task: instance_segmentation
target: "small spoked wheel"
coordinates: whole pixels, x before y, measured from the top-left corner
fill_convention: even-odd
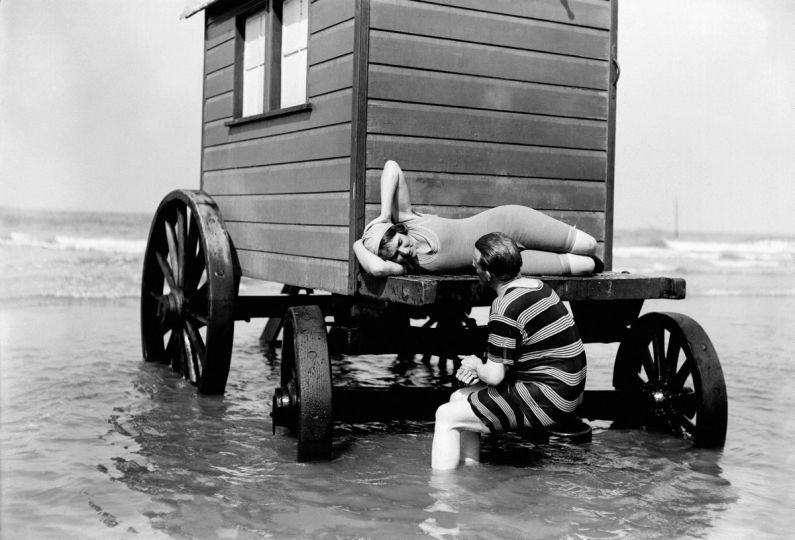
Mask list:
[[[650,429],[670,432],[690,440],[698,447],[721,448],[725,442],[727,423],[727,397],[724,377],[716,351],[702,327],[691,318],[677,313],[650,313],[641,317],[633,324],[628,336],[619,346],[614,368],[613,383],[616,390],[642,394],[646,407],[639,416],[633,410],[633,417]]]
[[[232,248],[216,205],[209,196],[200,191],[178,190],[166,195],[153,218],[144,258],[141,303],[141,321],[143,353],[145,360],[168,364],[192,383],[204,394],[223,394],[227,380],[231,355],[234,325],[234,302],[237,292],[237,280],[234,269]]]
[[[297,461],[315,461],[332,459],[332,392],[330,360],[328,350],[326,329],[323,314],[318,306],[295,306],[288,309],[284,322],[281,368],[281,387],[277,389],[273,398],[272,418],[274,427],[280,425],[289,427],[297,436],[298,450]]]

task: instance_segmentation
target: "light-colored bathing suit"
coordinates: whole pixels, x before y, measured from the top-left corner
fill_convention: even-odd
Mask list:
[[[426,271],[439,273],[460,271],[471,267],[475,242],[483,235],[492,232],[501,232],[511,237],[522,249],[522,273],[526,275],[565,275],[571,272],[567,258],[561,254],[569,252],[574,244],[576,230],[572,227],[531,208],[518,205],[505,205],[486,210],[476,215],[460,219],[452,219],[431,215],[425,215],[402,222],[408,228],[408,234],[422,245],[427,244],[428,249],[421,249],[417,254],[419,266]]]

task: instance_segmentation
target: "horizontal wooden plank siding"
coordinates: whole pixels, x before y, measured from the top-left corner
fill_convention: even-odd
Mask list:
[[[488,45],[467,43],[416,36],[373,31],[370,36],[370,62],[374,64],[397,65],[418,69],[510,80],[602,90],[607,90],[608,72],[605,61],[571,57],[528,51],[521,51]]]
[[[245,276],[297,286],[323,290],[343,294],[347,292],[347,284],[348,262],[277,254],[258,251],[253,251],[238,249],[237,254],[243,276]]]
[[[215,121],[220,119],[225,120],[231,119],[233,108],[233,91],[228,92],[220,95],[209,97],[205,100],[204,107],[204,122],[206,123]]]
[[[308,62],[310,66],[318,64],[328,60],[342,56],[353,52],[353,19],[328,29],[311,35],[311,46],[309,50]]]
[[[317,0],[310,3],[307,86],[309,108],[241,123],[233,122],[235,91],[235,51],[239,38],[235,19],[256,4],[251,2],[218,4],[207,10],[205,33],[205,67],[202,170],[202,188],[213,197],[219,207],[245,276],[337,292],[348,292],[349,224],[350,211],[352,86],[355,0]]]
[[[233,91],[234,75],[234,66],[230,65],[208,75],[205,80],[205,89],[204,94],[206,98],[210,98],[222,94],[228,93]]]
[[[267,223],[317,225],[328,225],[347,226],[349,204],[347,193],[319,193],[313,194],[244,195],[213,195],[225,221],[239,221]]]
[[[371,99],[445,105],[467,108],[541,114],[555,116],[607,120],[607,92],[486,78],[474,78],[468,75],[431,72],[400,67],[371,65],[369,71],[369,95]]]
[[[342,227],[295,225],[283,225],[249,222],[237,222],[225,220],[226,227],[230,237],[234,239],[235,248],[284,254],[340,260],[346,259],[349,248],[348,243],[349,230],[347,226]]]
[[[221,69],[234,65],[235,53],[235,40],[229,40],[209,50],[205,54],[205,75],[210,74]]]
[[[350,156],[350,123],[342,125],[250,140],[207,148],[204,154],[204,171],[294,162],[344,157]]]
[[[441,140],[426,138],[373,135],[368,138],[367,157],[368,164],[382,164],[389,159],[395,159],[406,170],[461,173],[466,174],[483,174],[604,181],[605,152],[596,151],[477,142]]]
[[[395,159],[403,168],[417,210],[458,219],[504,203],[531,206],[594,235],[603,249],[606,232],[609,94],[611,87],[611,2],[607,0],[372,0],[369,53],[365,198],[365,217],[372,220],[379,212],[379,176],[385,160]]]
[[[422,0],[432,4],[451,6],[534,19],[553,21],[573,25],[604,29],[609,29],[611,19],[610,4],[604,0],[490,0],[486,3],[482,0]]]
[[[345,56],[314,65],[310,67],[308,77],[308,95],[310,99],[314,97],[347,88],[350,88],[352,84],[353,62],[353,54]]]
[[[483,44],[520,50],[529,50],[605,60],[609,59],[609,34],[606,29],[576,28],[557,22],[534,20],[485,11],[475,11],[431,4],[416,4],[408,0],[373,0],[371,28],[410,35],[433,36],[449,40]],[[405,17],[404,12],[410,8],[417,16]],[[481,9],[490,10],[494,7],[486,2]],[[455,14],[455,24],[449,24],[451,13]],[[526,1],[525,4],[538,5],[538,1]],[[559,5],[560,11],[566,11]]]
[[[347,191],[350,183],[350,159],[346,157],[334,160],[287,164],[206,172],[204,176],[204,190],[215,195],[248,195],[331,192]]]
[[[476,110],[442,106],[369,100],[368,109],[368,132],[374,134],[386,134],[488,142],[493,142],[581,149],[606,150],[607,128],[605,122],[599,121],[519,114],[501,111]]]
[[[209,50],[220,45],[225,42],[234,39],[236,31],[234,17],[228,17],[217,23],[209,25],[205,28],[205,50]]]
[[[405,177],[413,199],[432,205],[468,205],[474,200],[484,207],[491,207],[508,204],[519,204],[542,210],[603,211],[605,204],[605,195],[603,187],[599,182],[513,177],[485,176],[462,174],[447,174],[405,171]],[[366,191],[366,202],[376,204],[380,203],[380,171],[372,170],[367,172]]]
[[[314,34],[321,31],[354,18],[355,8],[355,2],[351,0],[320,0],[313,3],[311,7],[311,16],[309,21],[310,27],[310,33]]]

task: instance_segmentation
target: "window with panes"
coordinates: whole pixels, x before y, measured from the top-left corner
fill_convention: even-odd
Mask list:
[[[249,117],[306,103],[306,89],[309,0],[270,0],[259,5],[253,10],[238,18],[237,76],[236,117]]]

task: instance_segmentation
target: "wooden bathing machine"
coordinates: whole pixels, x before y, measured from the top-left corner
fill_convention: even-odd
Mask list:
[[[350,247],[379,209],[379,173],[387,159],[395,159],[405,171],[414,203],[419,211],[460,218],[500,204],[521,204],[536,208],[594,235],[608,269],[611,261],[615,96],[616,2],[601,0],[314,0],[206,3],[186,13],[205,8],[205,65],[201,188],[217,202],[245,276],[345,294],[357,292],[356,263]],[[264,106],[244,115],[246,21],[264,11],[270,30],[278,27],[288,8],[305,16],[305,91],[283,108],[276,97],[264,96]],[[265,85],[280,86],[278,42],[264,66]]]
[[[616,85],[619,72],[616,57],[616,0],[204,0],[185,12],[186,17],[205,11],[204,91],[201,190],[176,190],[165,196],[153,219],[143,263],[141,322],[144,359],[168,364],[206,394],[223,394],[229,370],[235,320],[269,317],[262,339],[268,353],[281,346],[281,381],[273,396],[272,424],[293,428],[301,461],[331,457],[332,419],[366,420],[371,415],[423,418],[449,396],[449,388],[387,388],[376,391],[331,386],[331,354],[417,354],[438,356],[440,366],[483,351],[488,330],[468,317],[471,307],[489,305],[474,276],[407,275],[378,279],[360,273],[351,249],[366,223],[379,212],[379,173],[388,158],[398,161],[406,174],[414,205],[423,212],[459,218],[505,203],[534,207],[596,236],[607,270],[611,269]],[[584,342],[619,342],[613,369],[613,391],[588,391],[576,415],[666,431],[691,440],[696,446],[721,447],[726,435],[727,405],[725,384],[717,354],[704,330],[692,318],[676,313],[640,313],[645,299],[684,299],[686,282],[680,278],[638,276],[607,271],[590,277],[542,277],[569,306]],[[289,295],[237,296],[240,275],[282,283]],[[541,436],[564,433],[589,438],[590,430],[578,426],[556,426]]]

